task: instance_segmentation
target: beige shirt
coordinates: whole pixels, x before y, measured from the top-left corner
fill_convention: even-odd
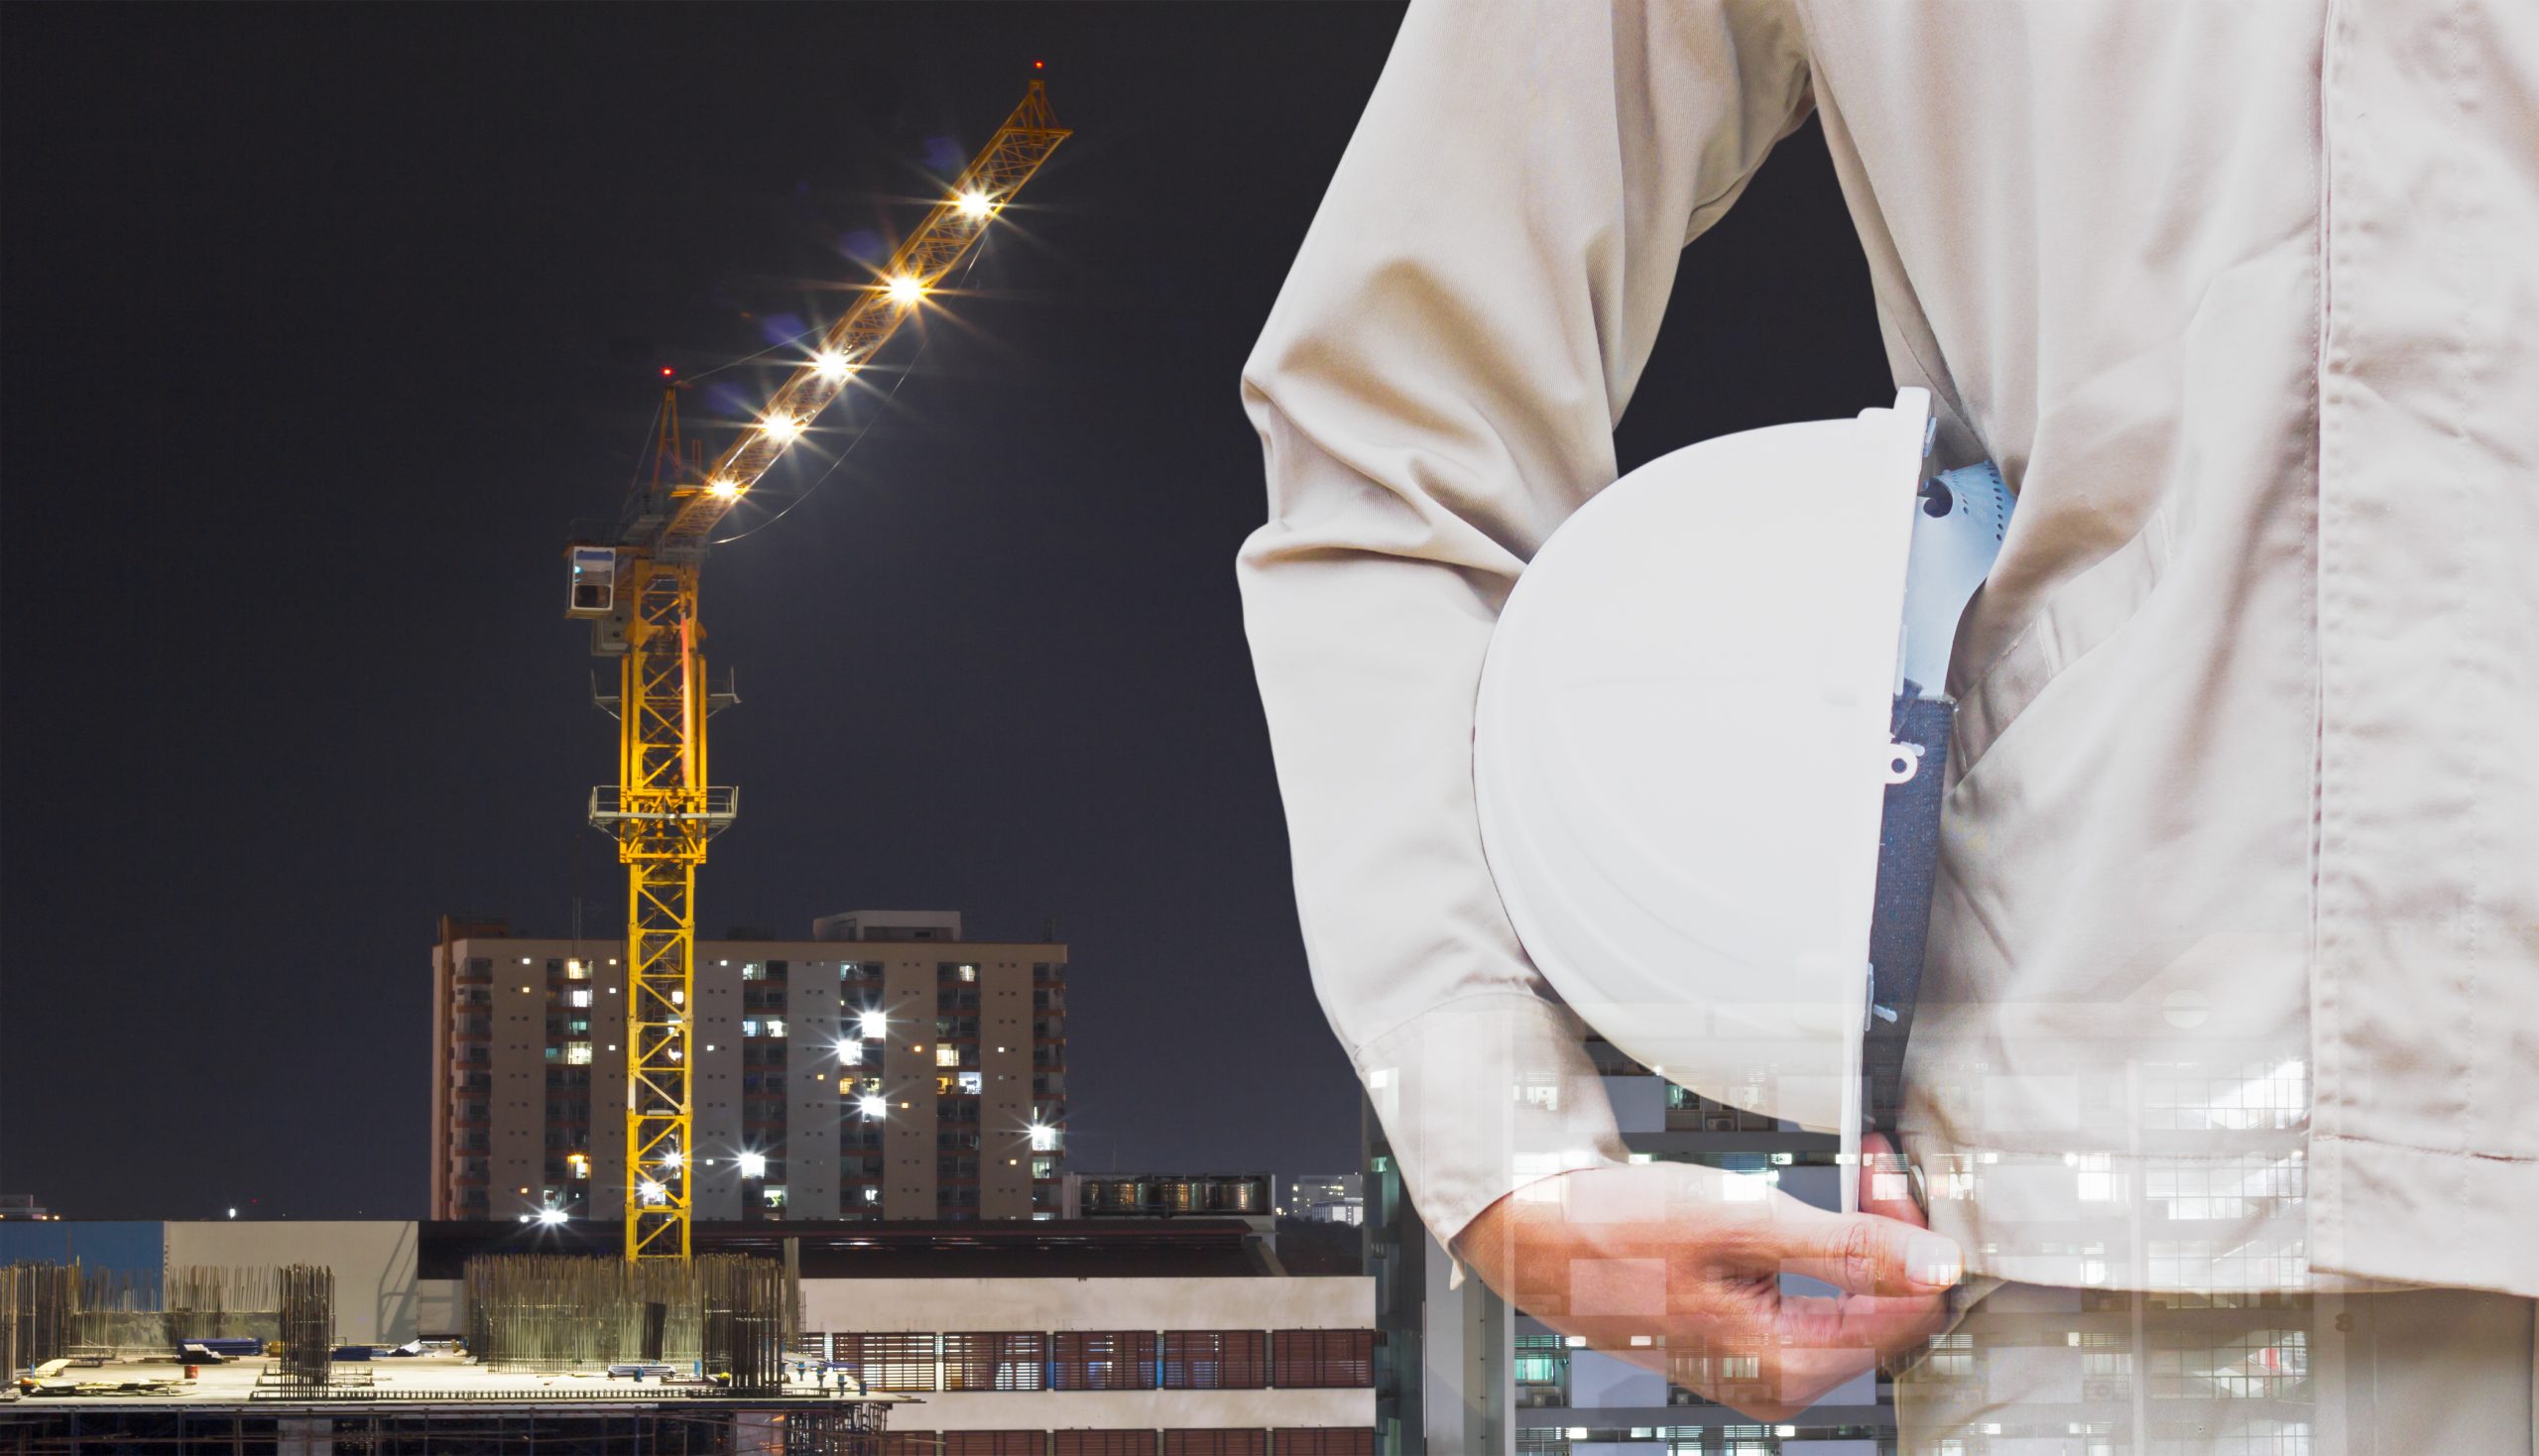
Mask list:
[[[1870,263],[1896,382],[1930,388],[1942,417],[1940,464],[1995,458],[2021,499],[1995,574],[1960,632],[1953,687],[1963,699],[1905,1138],[1974,1273],[2039,1283],[2144,1288],[2302,1288],[2386,1279],[2539,1293],[2539,5],[2399,3],[1655,4],[1495,0],[1415,6],[1243,380],[1267,452],[1270,515],[1238,568],[1288,815],[1302,922],[1316,988],[1376,1102],[1419,1209],[1444,1237],[1526,1181],[1624,1153],[1579,1028],[1521,954],[1482,859],[1470,781],[1471,703],[1497,609],[1537,544],[1616,471],[1611,433],[1648,352],[1683,247],[1727,210],[1777,139],[1819,114]]]

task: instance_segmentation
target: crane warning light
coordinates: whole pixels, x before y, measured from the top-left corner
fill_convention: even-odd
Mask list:
[[[726,478],[719,478],[709,483],[707,488],[709,493],[718,499],[729,500],[736,498],[740,490],[738,483]]]
[[[852,369],[846,354],[833,350],[824,350],[814,358],[815,371],[822,380],[833,383],[843,380]]]
[[[888,294],[894,301],[903,304],[912,303],[922,297],[926,291],[924,284],[912,275],[903,274],[893,276],[887,283]]]
[[[803,425],[792,416],[781,413],[772,413],[763,421],[762,427],[768,437],[780,443],[788,442],[799,437],[803,431]]]
[[[1034,60],[1032,65],[1035,70],[1039,70],[1045,68],[1045,61],[1038,60]]]
[[[665,378],[668,378],[673,377],[674,373],[673,367],[669,366],[662,366],[660,369],[660,375]]]
[[[957,199],[957,207],[963,217],[973,220],[983,219],[990,213],[992,206],[987,194],[975,188],[962,192]]]

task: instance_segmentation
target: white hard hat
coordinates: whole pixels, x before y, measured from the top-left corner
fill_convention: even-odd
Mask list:
[[[1879,889],[1881,816],[1888,787],[1942,770],[1890,736],[1904,700],[1939,696],[1959,614],[1991,565],[2011,501],[1989,465],[1923,483],[1931,430],[1927,393],[1906,388],[1891,409],[1715,437],[1650,462],[1600,493],[1549,538],[1512,589],[1490,648],[1476,708],[1475,781],[1485,849],[1504,904],[1531,959],[1585,1022],[1630,1057],[1704,1097],[1857,1140],[1873,910]]]

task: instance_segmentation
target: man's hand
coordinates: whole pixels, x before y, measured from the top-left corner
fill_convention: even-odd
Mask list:
[[[1961,1252],[1948,1238],[1933,1233],[1894,1175],[1869,1173],[1890,1150],[1874,1137],[1864,1158],[1862,1214],[1844,1215],[1819,1210],[1768,1187],[1732,1184],[1737,1175],[1702,1166],[1660,1162],[1581,1169],[1549,1179],[1492,1204],[1455,1241],[1459,1257],[1509,1302],[1561,1333],[1586,1337],[1587,1345],[1668,1375],[1671,1381],[1761,1420],[1785,1419],[1886,1355],[1920,1345],[1944,1322],[1944,1291],[1962,1277]],[[1781,1274],[1802,1274],[1836,1287],[1833,1295],[1784,1294]]]

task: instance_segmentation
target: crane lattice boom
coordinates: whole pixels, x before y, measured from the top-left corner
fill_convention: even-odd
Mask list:
[[[592,790],[590,821],[615,838],[628,873],[625,1251],[629,1261],[688,1258],[694,1169],[693,1048],[695,879],[710,840],[737,816],[737,790],[712,785],[707,774],[707,717],[727,699],[707,687],[699,598],[701,560],[717,524],[833,401],[937,284],[962,260],[1002,209],[1069,133],[1055,125],[1041,81],[1033,80],[1025,99],[892,258],[881,279],[823,332],[817,352],[786,379],[757,423],[702,470],[681,463],[674,389],[667,395],[654,480],[637,492],[615,544],[574,546],[568,615],[592,620],[595,655],[620,659],[620,684],[613,704],[620,730],[618,782]]]

